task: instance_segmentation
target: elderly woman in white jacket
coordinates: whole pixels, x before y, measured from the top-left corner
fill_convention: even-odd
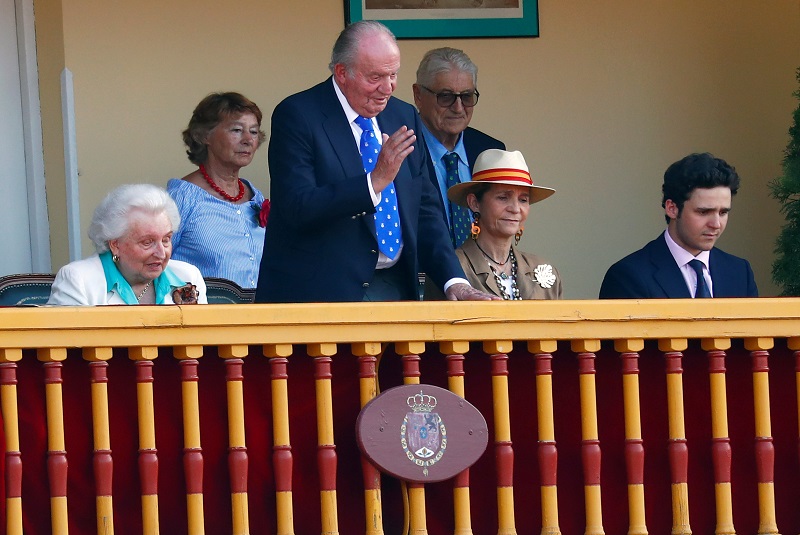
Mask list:
[[[49,305],[102,305],[179,304],[206,303],[206,286],[198,268],[188,263],[170,259],[172,250],[171,236],[179,227],[180,217],[175,203],[163,189],[149,184],[124,185],[112,191],[95,210],[88,232],[97,252],[90,257],[69,263],[58,271],[48,301]]]

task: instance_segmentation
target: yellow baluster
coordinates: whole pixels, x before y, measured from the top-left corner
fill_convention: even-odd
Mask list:
[[[273,423],[273,463],[275,475],[276,491],[277,535],[294,535],[293,520],[292,489],[292,457],[289,430],[288,387],[287,359],[283,357],[291,353],[291,349],[283,347],[279,354],[272,351],[277,348],[264,346],[264,354],[270,358]]]
[[[320,481],[320,496],[322,531],[322,535],[339,535],[336,487],[336,476],[337,462],[333,429],[333,403],[331,391],[331,357],[336,353],[336,348],[313,346],[309,346],[309,356],[314,356],[315,375],[316,408],[317,412],[318,466]],[[331,353],[317,353],[317,349],[334,351]]]
[[[644,454],[641,425],[641,412],[639,392],[639,370],[638,365],[639,353],[644,347],[643,339],[615,340],[615,349],[621,353],[623,381],[623,395],[626,445],[625,454],[628,471],[628,482],[629,524],[628,535],[647,535],[645,515],[644,486],[643,482]]]
[[[276,483],[276,503],[278,535],[293,535],[293,518],[291,484],[292,470],[292,459],[289,435],[288,400],[286,357],[292,356],[293,348],[292,344],[272,344],[263,346],[263,354],[270,358],[273,423],[273,460]]]
[[[249,535],[249,513],[247,497],[247,484],[248,462],[244,421],[243,382],[243,361],[239,358],[225,358],[228,412],[228,434],[232,513],[233,535]],[[243,354],[240,352],[224,352],[231,357]]]
[[[715,534],[720,535],[735,535],[735,530],[733,522],[733,511],[731,485],[731,450],[728,426],[725,354],[724,350],[730,349],[730,339],[707,339],[701,341],[701,347],[708,352],[711,405],[712,440],[712,458],[714,465],[715,481],[716,525]]]
[[[204,535],[205,531],[204,523],[203,498],[203,459],[201,443],[198,383],[198,361],[194,359],[182,359],[180,363],[183,412],[184,446],[184,463],[187,494],[187,511],[188,531],[189,535]],[[187,348],[182,348],[179,353],[188,354]]]
[[[509,405],[507,355],[513,347],[511,341],[486,341],[483,345],[485,352],[491,355],[492,375],[493,411],[495,430],[495,451],[497,479],[498,528],[498,535],[516,535],[514,509],[513,474],[513,451],[511,437]]]
[[[89,362],[91,381],[92,411],[96,500],[96,511],[97,531],[98,535],[113,535],[114,531],[112,490],[113,470],[113,462],[111,454],[109,423],[107,362],[112,356],[112,348],[84,348],[82,357]]]
[[[17,399],[17,392],[16,361],[21,360],[21,350],[14,350],[0,349],[0,404],[2,411],[3,427],[5,438],[5,472],[6,494],[6,535],[22,535],[22,503],[21,499],[22,481],[22,466],[19,436],[19,417]]]
[[[669,443],[672,486],[672,504],[673,520],[672,535],[691,535],[691,530],[689,520],[688,497],[688,450],[686,442],[682,374],[683,370],[681,365],[682,351],[686,349],[688,342],[684,339],[670,339],[668,340],[659,340],[659,348],[665,352],[666,366],[667,396],[670,445]]]
[[[142,518],[144,535],[158,535],[159,531],[158,504],[158,463],[155,434],[154,402],[153,397],[153,362],[149,359],[157,357],[157,348],[140,348],[141,351],[129,351],[129,355],[136,360],[139,444],[139,468],[142,497]]]
[[[366,535],[384,535],[381,495],[380,473],[371,463],[362,456],[361,460],[364,484],[364,491],[366,526]],[[382,353],[381,343],[359,343],[352,345],[352,353],[359,358],[359,371],[360,403],[362,408],[370,401],[377,396],[378,387],[377,380],[376,357]]]
[[[579,365],[579,384],[581,407],[582,451],[584,479],[586,521],[585,535],[605,535],[602,523],[601,490],[600,482],[601,452],[599,441],[596,394],[595,369],[595,352],[600,349],[600,340],[577,340],[572,342],[572,350],[578,353]]]
[[[68,535],[67,478],[68,465],[66,453],[63,415],[62,366],[61,361],[66,360],[66,350],[62,348],[56,349],[37,349],[37,358],[45,363],[45,385],[47,416],[48,446],[48,456],[47,463],[50,487],[51,515],[52,535]]]
[[[454,535],[473,535],[471,523],[469,480],[469,470],[468,468],[454,478],[454,520],[455,526]],[[446,342],[440,344],[440,351],[447,356],[448,368],[448,389],[465,399],[464,374],[463,364],[464,358],[463,354],[469,351],[469,342]]]
[[[552,377],[552,354],[557,348],[557,341],[553,340],[528,341],[528,351],[534,355],[535,362],[537,419],[541,501],[542,505],[542,535],[560,535],[561,531],[559,526],[557,488],[557,453],[554,426],[553,388]]]
[[[409,535],[428,535],[425,500],[425,489],[423,484],[408,482],[407,486],[409,506]],[[395,348],[396,352],[401,356],[403,364],[403,370],[404,384],[420,384],[420,374],[419,368],[420,354],[424,352],[424,343],[413,342],[409,343],[396,343]]]
[[[774,448],[771,430],[768,353],[768,349],[773,348],[773,340],[769,338],[748,338],[744,340],[744,347],[751,352],[753,375],[756,447],[759,506],[759,522],[758,535],[779,534],[776,522],[774,484]]]

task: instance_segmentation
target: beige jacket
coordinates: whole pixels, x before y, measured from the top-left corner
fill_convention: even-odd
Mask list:
[[[518,264],[517,285],[522,299],[562,299],[562,280],[559,271],[545,260],[535,255],[521,251],[514,246],[512,246]],[[500,297],[503,295],[490,268],[487,260],[472,239],[467,239],[462,246],[456,249],[457,256],[470,284],[475,288]],[[426,284],[424,300],[439,300],[444,299],[443,294],[432,284]],[[550,288],[546,288],[549,284],[547,273],[552,273],[555,277]],[[536,272],[539,267],[538,279]]]

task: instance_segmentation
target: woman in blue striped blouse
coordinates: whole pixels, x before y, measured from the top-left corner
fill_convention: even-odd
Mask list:
[[[173,236],[173,258],[192,263],[200,269],[204,277],[220,277],[231,280],[244,288],[256,287],[263,248],[266,220],[269,210],[269,202],[253,184],[239,177],[240,169],[250,164],[265,135],[261,127],[262,114],[257,105],[239,93],[212,93],[198,104],[183,135],[189,160],[200,168],[181,179],[168,180],[167,190],[178,206],[182,222],[180,229]]]

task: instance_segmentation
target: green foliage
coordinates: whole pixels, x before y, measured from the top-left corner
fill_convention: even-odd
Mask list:
[[[785,215],[786,222],[777,238],[775,251],[776,257],[772,267],[772,273],[773,281],[782,288],[781,296],[800,296],[800,103],[793,113],[793,123],[789,129],[789,141],[785,150],[782,164],[783,174],[772,181],[769,185],[772,197],[778,200],[781,204],[781,212]],[[800,88],[792,94],[800,101]],[[800,85],[800,67],[795,74]]]

